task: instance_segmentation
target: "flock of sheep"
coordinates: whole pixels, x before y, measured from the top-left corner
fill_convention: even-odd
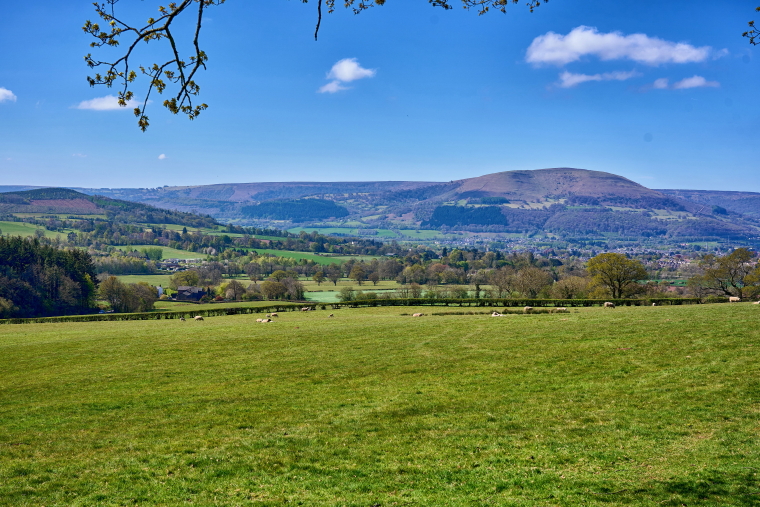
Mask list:
[[[257,318],[256,323],[269,323],[273,322],[273,318],[277,318],[279,313],[268,313],[265,318]],[[569,311],[564,307],[551,308],[550,313],[566,313]],[[615,304],[612,302],[603,302],[603,308],[615,308]],[[535,308],[526,305],[523,309],[523,313],[531,313]],[[741,302],[741,298],[737,297],[729,297],[729,303]],[[491,313],[491,317],[502,317],[506,315],[496,311]],[[316,309],[313,307],[302,307],[300,311],[312,311]],[[201,315],[193,316],[193,320],[198,321],[203,321],[204,319]],[[414,313],[411,317],[422,317],[426,315],[423,313]],[[334,314],[330,313],[327,318],[333,318]],[[180,321],[186,321],[185,317],[180,317]],[[757,301],[752,304],[760,304],[760,301]],[[657,303],[652,303],[652,306],[657,306]]]

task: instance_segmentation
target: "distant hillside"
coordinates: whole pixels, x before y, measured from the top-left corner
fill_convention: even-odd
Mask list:
[[[0,193],[0,214],[14,214],[18,213],[39,214],[92,215],[103,215],[110,220],[126,223],[174,224],[195,227],[208,227],[218,224],[213,218],[159,208],[140,203],[113,199],[101,196],[92,196],[66,188],[43,187],[30,190]]]
[[[705,205],[708,212],[712,212],[714,205],[733,212],[755,218],[760,219],[760,193],[751,192],[729,191],[689,190],[658,190],[658,192],[697,203]]]
[[[337,205],[334,201],[323,199],[311,198],[309,199],[281,199],[264,202],[260,204],[242,207],[241,212],[247,217],[276,220],[309,221],[344,217],[350,214],[345,207]]]
[[[760,194],[744,192],[719,192],[676,190],[653,190],[615,174],[571,168],[552,168],[535,170],[507,171],[447,182],[394,181],[390,182],[266,182],[143,189],[76,189],[89,193],[148,204],[161,208],[206,213],[221,221],[241,225],[282,228],[297,227],[351,228],[365,230],[428,228],[443,231],[462,231],[492,233],[550,234],[558,238],[580,238],[604,240],[611,237],[649,237],[667,240],[717,240],[735,238],[760,238]]]
[[[44,187],[35,186],[13,185],[0,185],[0,193],[18,192],[21,191],[30,190],[38,188],[46,188]]]

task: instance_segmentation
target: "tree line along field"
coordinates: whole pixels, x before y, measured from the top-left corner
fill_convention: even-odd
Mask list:
[[[574,505],[605,506],[758,505],[760,368],[760,306],[744,304],[574,309],[570,314],[522,315],[494,318],[483,315],[402,316],[431,308],[376,308],[284,313],[271,324],[258,324],[252,316],[213,317],[201,322],[145,321],[10,325],[0,327],[0,505],[314,505],[340,506],[399,505]]]

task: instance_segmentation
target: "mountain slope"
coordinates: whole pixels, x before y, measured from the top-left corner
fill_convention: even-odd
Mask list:
[[[113,199],[101,196],[91,196],[71,189],[46,187],[14,192],[0,193],[0,214],[15,214],[19,213],[36,214],[105,215],[108,219],[123,222],[137,222],[161,224],[173,224],[200,227],[201,226],[212,226],[217,223],[213,218],[159,208],[140,203]]]
[[[205,212],[221,220],[238,224],[286,228],[294,226],[317,227],[349,227],[363,229],[394,229],[424,228],[496,233],[550,234],[561,238],[654,237],[699,240],[760,237],[759,193],[653,190],[620,176],[604,172],[570,168],[553,168],[527,171],[507,171],[447,182],[265,182],[142,189],[90,189],[86,191],[154,205],[163,208]],[[295,203],[307,212],[295,213]]]
[[[730,211],[750,217],[760,219],[760,193],[751,192],[729,191],[689,190],[658,190],[658,192],[668,195],[704,205],[710,208],[714,206],[718,206]]]

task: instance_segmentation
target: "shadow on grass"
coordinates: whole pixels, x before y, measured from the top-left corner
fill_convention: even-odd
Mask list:
[[[591,484],[583,485],[588,492],[587,499],[602,503],[635,505],[642,504],[656,504],[664,506],[721,505],[750,506],[760,506],[760,486],[757,475],[760,469],[748,468],[736,472],[704,471],[693,479],[684,478],[649,483],[646,487],[616,487],[607,483],[595,486]]]

